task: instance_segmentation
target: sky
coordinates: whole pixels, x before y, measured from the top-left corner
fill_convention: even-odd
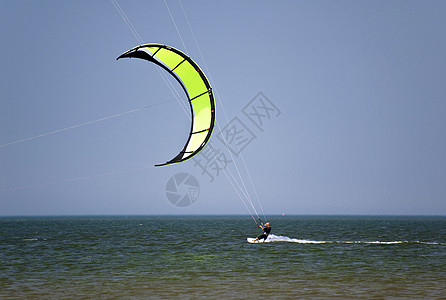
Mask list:
[[[446,215],[446,34],[446,1],[178,1],[174,0],[132,1],[24,1],[0,0],[0,215],[59,215],[248,214],[264,217],[280,214],[403,215]],[[203,69],[210,81],[216,98],[217,123],[209,144],[193,159],[171,166],[153,167],[175,157],[187,141],[191,117],[180,89],[177,97],[178,85],[151,63],[136,59],[115,60],[119,55],[142,43],[162,43],[184,51]]]

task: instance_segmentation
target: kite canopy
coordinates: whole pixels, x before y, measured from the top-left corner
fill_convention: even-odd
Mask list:
[[[207,143],[211,135],[214,126],[215,116],[215,107],[214,98],[211,87],[204,73],[192,59],[180,51],[172,47],[159,44],[145,44],[134,48],[122,54],[117,59],[129,57],[143,59],[154,63],[161,67],[174,77],[183,89],[186,95],[191,109],[192,121],[189,137],[184,147],[176,157],[166,163],[155,165],[162,166],[181,162],[190,158],[197,154]]]

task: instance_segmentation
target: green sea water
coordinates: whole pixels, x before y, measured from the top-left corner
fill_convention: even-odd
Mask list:
[[[286,216],[272,216],[268,219],[273,229],[267,244],[248,244],[245,238],[257,236],[261,232],[249,216],[201,216],[179,217],[155,216],[103,217],[0,217],[0,299],[187,299],[247,299],[346,298],[444,298],[446,294],[446,217]]]

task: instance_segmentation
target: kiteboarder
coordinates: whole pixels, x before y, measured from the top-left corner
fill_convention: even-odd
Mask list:
[[[255,242],[260,240],[261,239],[266,240],[268,236],[271,231],[271,228],[268,222],[263,225],[259,225],[259,226],[263,231],[263,233],[257,237],[254,241]]]

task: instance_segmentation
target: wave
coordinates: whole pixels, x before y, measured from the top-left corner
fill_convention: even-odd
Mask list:
[[[265,242],[267,243],[274,242],[287,242],[303,244],[361,244],[380,245],[384,245],[407,244],[413,244],[436,245],[443,245],[443,243],[433,242],[411,241],[403,240],[405,241],[328,241],[322,240],[320,241],[316,240],[312,240],[292,238],[285,236],[279,236],[272,234],[270,234]]]

